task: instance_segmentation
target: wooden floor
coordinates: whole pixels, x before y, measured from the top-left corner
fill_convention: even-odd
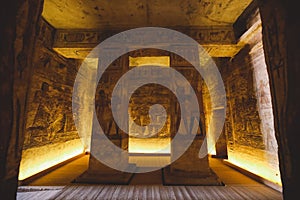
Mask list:
[[[226,186],[162,186],[161,172],[160,170],[144,174],[135,174],[130,185],[87,185],[70,183],[73,179],[86,170],[88,162],[88,156],[85,156],[63,166],[25,186],[20,186],[17,195],[17,200],[51,199],[55,200],[64,199],[80,200],[99,199],[118,199],[122,200],[143,199],[152,199],[156,200],[163,199],[182,199],[186,200],[191,199],[210,199],[215,200],[222,199],[245,200],[243,199],[256,200],[276,200],[282,199],[281,193],[257,182],[222,163],[222,161],[217,159],[210,159],[210,165]]]

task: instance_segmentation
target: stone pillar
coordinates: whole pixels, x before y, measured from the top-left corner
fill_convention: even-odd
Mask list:
[[[206,145],[203,136],[196,135],[192,143],[185,152],[182,156],[168,166],[163,169],[163,181],[165,185],[223,185],[216,174],[213,172],[209,166],[208,155],[203,158],[199,159],[199,150],[202,145]],[[183,139],[179,141],[181,144],[174,144],[175,148],[181,147],[184,142],[184,136]],[[173,150],[171,146],[171,158],[173,154],[174,156],[174,148]],[[175,151],[179,151],[177,148]]]
[[[97,71],[98,63],[98,58],[85,58],[81,64],[81,68],[85,70],[83,74],[78,73],[77,76],[78,85],[77,92],[73,97],[73,108],[78,116],[75,116],[76,127],[86,151],[90,151],[91,147],[92,126],[93,118],[93,113],[94,109],[91,102],[95,101],[95,96],[93,95],[97,84],[95,80]]]
[[[270,85],[274,115],[275,132],[279,150],[279,160],[281,177],[283,185],[283,193],[284,199],[295,199],[294,194],[298,194],[298,186],[300,174],[299,140],[297,139],[299,135],[300,125],[299,121],[300,117],[300,77],[300,61],[299,57],[300,53],[299,46],[300,42],[299,35],[300,35],[299,10],[296,2],[280,0],[265,0],[260,2],[259,6],[261,14],[262,24],[264,50],[268,72],[270,79]]]
[[[212,171],[209,165],[208,154],[203,158],[199,158],[199,151],[202,145],[207,147],[207,140],[204,140],[205,135],[204,124],[204,119],[200,115],[200,125],[203,125],[201,130],[199,126],[200,132],[198,130],[192,143],[180,157],[169,165],[163,169],[163,183],[166,185],[223,185],[216,174]],[[172,140],[171,147],[171,160],[174,160],[178,152],[183,152],[178,148],[183,148],[187,145],[184,145],[188,140],[186,136],[182,134],[182,138],[176,141]],[[180,120],[178,116],[180,112],[178,106],[170,110],[172,110],[171,116],[173,116],[173,121]],[[179,127],[178,121],[171,126],[171,131],[173,139]],[[198,95],[199,103],[202,111],[203,110],[202,93],[202,89],[201,87]],[[218,112],[213,111],[214,115]],[[172,100],[175,101],[175,99]]]
[[[212,157],[221,158],[227,158],[227,142],[225,133],[224,128],[221,134],[217,140],[215,144],[216,151],[216,155],[212,155]],[[221,109],[213,110],[212,112],[212,116],[216,118],[220,118],[220,120],[214,120],[213,123],[214,125],[212,125],[211,131],[215,131],[214,128],[216,126],[222,121],[222,116],[224,112],[225,112],[223,108]],[[213,135],[216,135],[214,132]]]
[[[79,91],[79,95],[83,102],[78,105],[80,113],[80,116],[84,119],[79,119],[79,128],[83,131],[84,137],[87,142],[86,146],[89,147],[90,154],[88,170],[74,180],[77,183],[88,183],[111,184],[128,184],[133,174],[120,171],[111,168],[100,162],[97,158],[100,154],[105,155],[111,162],[116,164],[119,166],[124,166],[124,169],[135,169],[135,165],[129,164],[128,161],[128,152],[126,156],[121,153],[116,153],[108,144],[104,137],[107,137],[111,143],[123,150],[128,151],[128,135],[115,125],[115,121],[111,112],[111,94],[114,86],[122,74],[125,63],[124,62],[126,55],[115,61],[102,76],[98,85],[90,85],[92,84],[90,80],[96,81],[95,77],[87,78],[87,84],[85,76],[83,77]],[[94,58],[86,58],[84,61],[90,71],[83,73],[91,77],[90,74],[96,74],[97,64]],[[97,121],[99,123],[105,135],[101,135],[96,125]],[[92,107],[91,100],[95,102],[95,108]],[[95,91],[91,91],[96,89],[96,96],[93,95]],[[95,72],[91,67],[94,66]],[[93,113],[94,109],[97,111]]]
[[[33,67],[32,64],[33,54],[36,37],[36,26],[42,11],[43,1],[15,0],[11,0],[1,7],[1,15],[0,19],[1,23],[0,36],[1,49],[0,66],[0,97],[1,101],[0,108],[0,116],[1,120],[0,125],[1,130],[0,137],[0,196],[4,199],[15,199],[18,182],[18,178],[19,166],[21,158],[22,146],[24,139],[26,104],[28,89]]]
[[[120,171],[111,168],[102,163],[95,157],[92,155],[101,152],[108,154],[114,155],[115,154],[109,150],[111,149],[106,148],[105,144],[97,138],[93,137],[92,146],[91,152],[89,160],[89,166],[87,171],[86,171],[74,180],[75,183],[86,183],[109,184],[122,184],[120,185],[128,184],[132,178],[133,174]],[[122,148],[122,135],[110,135],[112,136],[107,136],[113,144],[120,148]],[[122,160],[119,161],[119,165],[136,168],[134,164],[128,164],[128,157],[122,156]],[[113,157],[112,155],[112,159],[116,159]],[[127,138],[124,139],[127,140]]]

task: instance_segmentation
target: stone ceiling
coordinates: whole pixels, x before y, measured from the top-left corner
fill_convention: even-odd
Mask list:
[[[110,28],[131,27],[154,26],[172,27],[181,26],[199,26],[203,27],[232,25],[243,11],[253,0],[45,0],[43,13],[43,17],[53,26],[58,29],[93,29]]]

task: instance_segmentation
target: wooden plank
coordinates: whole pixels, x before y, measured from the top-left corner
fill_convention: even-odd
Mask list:
[[[194,186],[186,186],[186,189],[192,199],[199,199],[199,197],[197,193],[195,191],[196,187]]]
[[[176,198],[174,191],[172,186],[167,186],[168,191],[169,193],[170,199],[175,200]]]
[[[119,185],[70,185],[61,190],[43,191],[18,192],[17,199],[27,200],[28,199],[53,199],[57,200],[62,199],[70,199],[74,200],[79,199],[123,199],[121,200],[130,199],[130,200],[137,199],[153,199],[157,200],[162,199],[174,199],[172,200],[181,199],[198,199],[196,200],[205,199],[211,199],[215,200],[222,199],[232,199],[236,200],[255,199],[265,200],[263,199],[282,200],[282,194],[272,189],[262,186],[241,186],[239,185],[222,187],[224,186],[172,186],[150,185],[133,185],[129,186]]]
[[[100,191],[99,192],[97,196],[96,195],[96,199],[102,199],[106,198],[106,195],[109,191],[109,186],[104,186],[102,190]]]
[[[75,190],[76,190],[76,188],[80,187],[78,186],[74,185],[76,186],[66,186],[62,191],[57,197],[54,198],[58,200],[63,200],[64,198],[68,196]]]

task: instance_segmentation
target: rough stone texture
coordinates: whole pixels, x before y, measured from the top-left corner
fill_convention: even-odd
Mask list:
[[[272,108],[269,81],[266,67],[261,35],[261,21],[257,9],[252,11],[252,15],[248,16],[246,21],[248,29],[241,37],[240,41],[248,44],[235,58],[228,62],[227,66],[222,68],[223,79],[226,85],[228,105],[228,109],[225,128],[225,132],[228,140],[228,160],[233,163],[269,180],[281,185],[277,150],[277,143],[275,138],[273,112]],[[253,160],[257,161],[256,165],[249,165]]]
[[[299,120],[300,114],[299,102],[300,92],[299,73],[300,75],[299,60],[299,36],[300,32],[299,27],[299,11],[296,2],[279,0],[273,1],[266,0],[260,2],[259,7],[261,12],[264,50],[266,57],[267,68],[270,79],[270,86],[275,119],[275,128],[276,138],[278,142],[280,170],[283,183],[283,194],[285,199],[295,199],[294,195],[298,193],[299,174],[300,164],[298,137],[300,126]]]
[[[19,180],[20,185],[25,185],[33,180],[31,176],[33,176],[45,170],[65,161],[74,157],[83,152],[82,143],[80,139],[73,139],[66,141],[61,142],[57,142],[50,144],[46,144],[42,146],[34,147],[27,149],[22,151],[22,157],[20,165]]]
[[[124,1],[120,0],[112,1],[95,1],[65,0],[60,1],[50,0],[45,0],[43,15],[54,27],[61,29],[88,29],[92,28],[131,27],[156,26],[183,26],[187,25],[194,26],[215,26],[232,24],[236,19],[252,0],[238,1],[240,0],[210,0],[200,1],[196,0],[180,1],[167,0],[163,1],[155,0],[136,0]]]
[[[190,64],[178,56],[158,50],[144,50],[142,51],[136,51],[124,56],[113,62],[110,66],[104,73],[98,84],[96,96],[96,109],[99,121],[107,135],[112,135],[117,134],[118,128],[116,128],[110,108],[110,104],[112,91],[120,77],[130,69],[129,64],[129,56],[136,57],[162,55],[166,55],[170,56],[170,66],[176,69],[191,82],[192,86],[196,92],[201,106],[202,104],[201,87],[201,78],[197,76],[198,72],[190,66]],[[149,122],[148,109],[150,105],[157,103],[163,105],[169,115],[167,122],[164,127],[158,135],[162,137],[170,137],[170,114],[181,114],[178,106],[175,108],[173,104],[175,103],[175,96],[167,89],[161,86],[153,84],[148,84],[143,86],[134,92],[132,96],[129,110],[132,111],[132,117],[136,118],[135,122],[143,126],[147,125]],[[200,135],[200,128],[198,132]]]
[[[196,135],[195,139],[185,152],[178,159],[174,161],[168,166],[163,169],[163,181],[165,185],[216,185],[220,186],[223,185],[218,177],[209,166],[208,155],[203,158],[199,158],[199,150],[205,141],[202,135]],[[175,156],[177,151],[184,146],[183,144],[187,141],[183,138],[173,145],[176,146],[176,150],[172,149],[171,160],[174,154]]]
[[[13,0],[7,2],[6,6],[1,6],[1,15],[0,19],[1,25],[1,49],[0,82],[1,88],[0,92],[1,100],[1,120],[0,125],[1,129],[0,140],[0,196],[4,199],[15,199],[16,194],[19,166],[21,158],[21,151],[24,138],[26,103],[29,83],[33,68],[32,63],[33,52],[36,36],[35,32],[38,19],[42,11],[43,1],[26,1]]]
[[[113,117],[111,107],[111,100],[112,92],[117,82],[125,70],[129,68],[127,58],[128,60],[128,56],[122,56],[111,64],[101,77],[98,84],[94,86],[84,84],[79,92],[80,98],[89,99],[95,99],[95,110],[98,121],[104,133],[110,140],[114,144],[118,147],[127,150],[128,148],[128,135],[123,132],[117,125]],[[83,102],[83,104],[77,104],[78,109],[84,111],[81,113],[83,118],[78,120],[85,122],[82,125],[82,131],[88,131],[92,133],[86,134],[87,142],[88,149],[91,153],[88,170],[74,180],[74,182],[81,183],[122,184],[128,184],[133,174],[118,171],[109,167],[102,163],[95,157],[92,155],[107,154],[107,157],[111,156],[112,150],[98,137],[97,133],[92,132],[92,127],[88,130],[84,130],[87,121],[94,121],[86,115],[90,113],[93,118],[93,108],[85,108],[87,103]],[[95,75],[97,68],[97,62],[91,62],[86,69],[90,71],[86,74],[90,74],[92,77],[93,71]],[[128,165],[128,158],[124,157],[124,162],[120,161],[118,164],[123,166],[123,164],[129,167],[136,167],[133,165]],[[91,95],[93,92],[88,90],[96,88],[95,98]],[[111,157],[112,161],[114,161],[115,157]],[[87,116],[90,119],[86,120]]]
[[[241,145],[251,146],[255,148],[261,149],[265,148],[263,141],[263,136],[260,129],[260,120],[258,111],[257,106],[257,102],[253,86],[253,69],[251,69],[251,63],[247,63],[247,61],[245,61],[245,57],[249,54],[245,48],[233,61],[229,65],[228,76],[224,76],[228,97],[229,111],[231,116],[227,116],[229,121],[232,117],[233,132],[233,136],[229,138],[229,142],[237,143]],[[233,141],[230,139],[233,138]]]
[[[37,36],[37,40],[35,44],[35,51],[33,57],[32,64],[34,68],[31,80],[31,86],[27,96],[26,130],[24,136],[23,153],[20,168],[20,173],[19,178],[22,179],[39,172],[43,170],[42,166],[48,158],[54,160],[48,162],[54,165],[62,160],[75,155],[75,152],[79,153],[83,151],[76,128],[74,124],[72,112],[72,95],[73,85],[77,71],[80,62],[73,60],[64,58],[51,50],[51,46],[54,35],[54,29],[42,19],[38,22]],[[49,150],[45,153],[45,146],[49,146]],[[69,141],[72,141],[73,146],[71,149]],[[57,156],[53,156],[56,152],[60,152]],[[52,167],[48,165],[47,167]]]
[[[300,109],[299,108],[299,80],[299,32],[298,7],[295,2],[279,0],[260,0],[259,5],[262,16],[263,40],[268,71],[270,79],[270,86],[272,98],[272,104],[274,109],[275,129],[276,137],[278,142],[280,166],[283,185],[283,190],[285,199],[293,199],[293,195],[297,192],[299,179],[299,158],[298,154],[299,150],[297,137],[300,123],[298,122]],[[12,0],[7,2],[6,6],[1,7],[1,73],[1,125],[0,156],[1,198],[11,199],[15,198],[17,182],[18,166],[20,161],[21,149],[19,148],[23,141],[23,131],[25,128],[25,114],[26,96],[28,89],[28,81],[30,77],[32,68],[32,48],[35,42],[35,26],[41,10],[42,1],[24,1]],[[173,21],[178,21],[173,12],[166,12],[172,15]],[[233,130],[232,123],[227,123],[229,130]],[[63,17],[64,13],[60,7],[57,11],[61,12]],[[79,21],[67,19],[67,20],[76,23]],[[159,21],[168,22],[159,17]],[[206,1],[201,1],[203,5]]]
[[[181,73],[190,83],[197,95],[201,111],[202,109],[202,80],[198,73],[187,61],[176,55],[161,50],[153,49],[142,50],[134,51],[122,56],[113,62],[104,73],[100,80],[96,90],[96,95],[95,97],[97,117],[100,124],[104,132],[116,146],[127,150],[128,146],[128,136],[117,126],[112,114],[111,107],[111,100],[112,92],[117,82],[121,76],[135,66],[129,66],[129,57],[136,58],[146,56],[170,56],[170,67],[173,67]],[[145,126],[149,124],[150,120],[148,113],[150,105],[159,104],[165,107],[167,114],[167,120],[162,130],[151,136],[151,139],[156,138],[161,139],[173,137],[178,130],[180,119],[180,108],[175,96],[166,88],[162,86],[153,84],[147,84],[135,90],[130,99],[129,109],[130,115],[134,120],[135,123],[141,126]],[[89,181],[103,183],[105,182],[126,183],[130,177],[121,172],[118,173],[114,170],[102,164],[93,157],[91,157],[89,163],[89,170],[75,180],[78,182],[84,182]],[[170,166],[171,171],[175,170],[177,166],[190,166],[180,168],[188,174],[192,172],[198,174],[202,177],[206,177],[211,175],[207,157],[202,160],[198,159],[198,152],[202,144],[202,140],[196,140],[192,148],[189,148],[182,158],[178,160],[174,166]],[[142,129],[140,130],[133,130],[129,124],[130,137],[135,137],[135,133],[140,135],[147,136],[151,134],[153,130]],[[196,134],[200,137],[205,137],[205,131],[203,128],[204,121],[203,110],[198,129]],[[103,152],[104,147],[99,145],[93,146],[94,141],[92,140],[91,153]],[[185,128],[191,128],[195,122],[192,117],[185,122]],[[178,89],[182,89],[189,96],[189,91],[182,85],[178,85]],[[150,74],[140,74],[139,77],[150,76]],[[109,178],[108,174],[114,177],[113,180],[105,180]],[[185,171],[184,168],[195,169]],[[199,167],[192,167],[193,163]],[[195,159],[190,159],[192,154]],[[105,153],[110,152],[107,148]],[[202,180],[201,185],[206,181]],[[127,141],[127,146],[123,140]],[[188,164],[185,160],[189,160]]]
[[[57,143],[79,138],[73,121],[72,110],[72,95],[73,85],[79,63],[74,60],[66,59],[49,50],[49,41],[53,40],[53,28],[48,25],[44,20],[41,20],[39,27],[38,39],[35,48],[35,52],[33,62],[34,69],[31,86],[28,96],[28,111],[26,117],[26,128],[24,145],[23,149],[26,149],[46,145],[52,143]]]
[[[98,59],[90,58],[86,58],[88,59],[83,60],[80,67],[80,70],[84,70],[83,73],[77,73],[76,80],[77,84],[77,88],[73,88],[74,90],[77,89],[76,97],[74,92],[72,99],[73,118],[76,125],[77,130],[83,142],[84,148],[86,151],[90,151],[91,142],[92,128],[94,107],[90,102],[95,100],[95,97],[90,94],[94,94],[95,90],[96,84],[95,82],[91,83],[91,79],[95,79],[98,62]]]
[[[215,108],[213,107],[211,99],[212,97],[205,82],[203,82],[202,85],[203,91],[202,89],[203,109],[203,116],[205,116],[205,122],[204,127],[206,131],[207,139],[207,143],[209,151],[208,153],[212,155],[213,156],[222,157],[226,157],[227,155],[227,141],[224,130],[223,131],[217,140],[213,137],[210,136],[214,135],[214,125],[218,124],[219,122],[223,120],[216,120],[212,121],[211,122],[213,115],[215,120],[218,117],[222,117],[222,111],[224,114],[224,108]],[[218,67],[219,71],[221,71],[222,67],[226,65],[228,58],[219,58],[213,57],[213,60],[217,67]],[[221,99],[221,96],[217,98]]]
[[[111,107],[111,100],[112,92],[117,82],[121,77],[125,71],[129,70],[128,61],[128,56],[122,56],[114,61],[103,74],[97,85],[95,99],[96,115],[97,113],[98,120],[103,130],[106,135],[123,135],[123,132],[119,128],[113,118]]]
[[[126,28],[119,27],[117,28],[111,28],[103,30],[99,29],[78,30],[68,29],[59,29],[56,31],[54,44],[53,45],[53,49],[62,55],[68,58],[73,58],[82,59],[87,56],[92,49],[101,42],[109,37],[113,35],[121,32],[127,30]],[[192,27],[188,26],[176,27],[166,27],[173,30],[178,31],[189,36],[195,40],[202,45],[205,50],[213,57],[233,57],[244,46],[243,42],[238,44],[235,36],[234,31],[231,25],[227,25],[225,26],[210,27],[196,26]],[[143,40],[143,36],[142,34],[138,36]],[[179,40],[178,43],[182,43]]]

